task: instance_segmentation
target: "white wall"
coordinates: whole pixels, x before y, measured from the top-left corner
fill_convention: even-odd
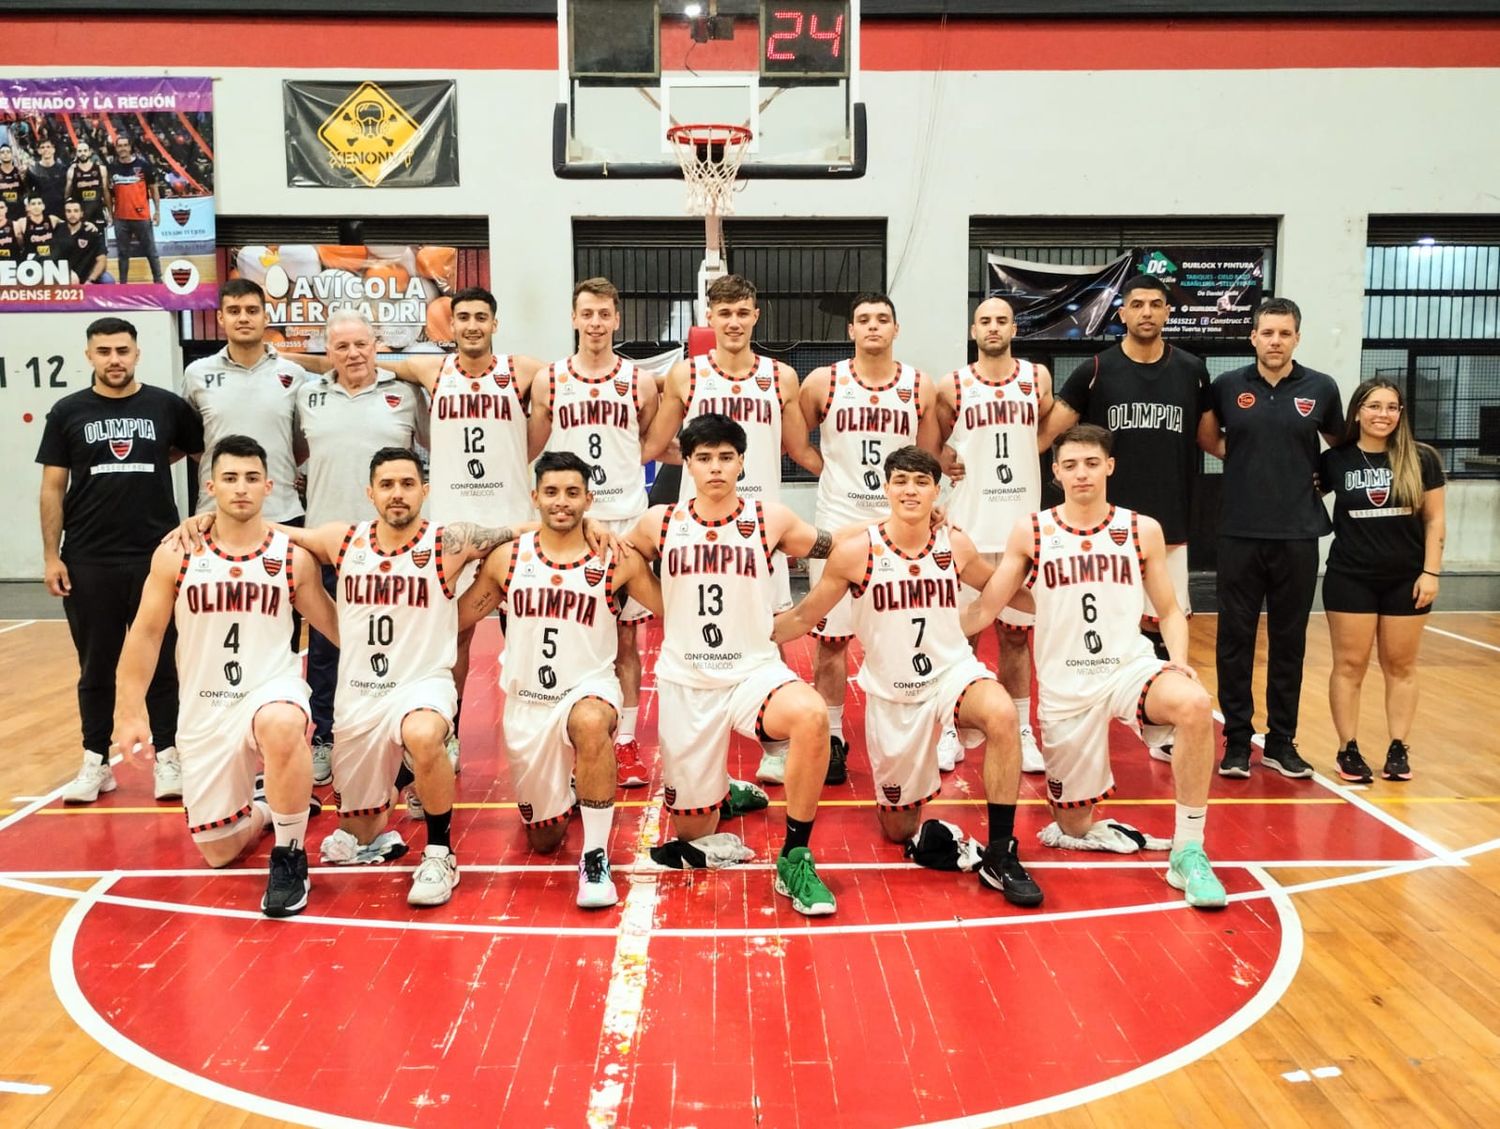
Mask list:
[[[1500,104],[1500,69],[1361,69],[1357,70],[1096,72],[866,73],[861,80],[870,122],[869,174],[857,182],[753,182],[736,198],[738,215],[888,216],[892,294],[901,311],[903,358],[934,370],[950,369],[964,355],[970,215],[1266,215],[1283,217],[1277,291],[1298,300],[1306,315],[1299,358],[1336,376],[1348,393],[1359,371],[1366,214],[1469,212],[1497,211],[1500,147],[1475,142],[1473,111]],[[294,73],[227,69],[219,73],[215,91],[220,213],[224,215],[489,215],[492,273],[506,346],[539,356],[558,355],[570,346],[567,296],[572,284],[572,217],[680,215],[682,188],[677,182],[563,181],[550,175],[555,72],[458,72],[461,187],[423,190],[294,189],[286,187],[279,108],[283,78],[452,77],[452,72],[415,71],[399,75],[336,70]],[[1450,491],[1454,548],[1449,559],[1500,569],[1500,532],[1494,483],[1455,483]],[[13,438],[15,412],[0,421],[0,434]],[[16,318],[0,316],[0,345]]]

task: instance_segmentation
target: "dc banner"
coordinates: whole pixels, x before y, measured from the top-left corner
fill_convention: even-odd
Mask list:
[[[1123,326],[1115,315],[1123,283],[1138,273],[1162,279],[1173,311],[1163,332],[1168,337],[1233,338],[1249,336],[1252,312],[1264,295],[1264,250],[1257,247],[1137,247],[1101,265],[1069,266],[1035,262],[989,253],[987,294],[1007,298],[1015,311],[1019,337],[1037,340],[1079,339],[1123,334]]]
[[[293,187],[401,187],[455,186],[459,184],[456,85],[453,81],[357,83],[287,81],[283,83],[286,136],[287,184]]]
[[[211,78],[155,77],[0,78],[0,313],[213,308],[217,291],[214,189],[215,165]]]

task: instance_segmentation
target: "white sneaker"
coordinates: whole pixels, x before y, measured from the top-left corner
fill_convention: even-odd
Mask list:
[[[1166,763],[1172,763],[1174,746],[1171,744],[1167,744],[1160,746],[1148,746],[1148,753],[1151,758]]]
[[[612,880],[608,860],[604,850],[597,848],[585,853],[579,864],[579,882],[576,902],[579,907],[594,909],[611,907],[618,902],[618,894]]]
[[[1020,732],[1021,768],[1024,773],[1032,774],[1043,773],[1045,769],[1044,760],[1033,731],[1029,725],[1021,725]]]
[[[762,745],[763,755],[756,772],[757,781],[779,784],[783,784],[785,780],[787,753],[783,751],[775,751]]]
[[[944,729],[940,737],[937,748],[937,759],[940,772],[953,772],[958,763],[964,760],[966,755],[955,728],[949,727]]]
[[[424,849],[423,859],[413,875],[412,885],[408,895],[408,903],[415,906],[438,906],[450,900],[453,890],[459,883],[460,878],[455,858],[449,848],[429,846]]]
[[[78,804],[95,802],[101,793],[116,791],[117,785],[107,758],[85,750],[82,767],[77,776],[62,789],[61,797],[65,803]]]
[[[153,771],[154,781],[154,795],[157,800],[182,798],[182,773],[180,759],[175,745],[156,751]]]
[[[446,750],[455,777],[460,773],[460,742],[456,733],[449,737],[446,743]]]
[[[419,822],[425,819],[425,812],[419,795],[414,785],[408,785],[404,790],[403,795],[407,812],[408,818]]]
[[[322,786],[331,783],[333,778],[331,763],[332,746],[324,743],[315,743],[312,747],[312,760],[313,782],[315,786]]]

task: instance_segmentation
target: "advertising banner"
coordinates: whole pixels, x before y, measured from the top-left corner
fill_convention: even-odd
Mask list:
[[[0,313],[213,308],[216,294],[212,81],[208,78],[156,77],[0,78],[0,288]]]
[[[451,81],[409,82],[288,82],[283,83],[286,136],[287,184],[293,187],[402,187],[454,186],[459,183],[455,84]]]

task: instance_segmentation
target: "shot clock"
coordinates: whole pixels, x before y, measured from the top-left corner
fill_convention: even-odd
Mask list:
[[[849,75],[851,21],[849,0],[792,0],[784,3],[777,0],[763,0],[760,6],[759,72],[763,80],[788,79],[840,79]]]

